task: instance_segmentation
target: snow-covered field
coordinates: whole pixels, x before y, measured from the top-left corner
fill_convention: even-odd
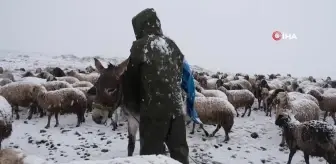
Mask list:
[[[11,147],[21,149],[26,155],[34,155],[55,163],[64,163],[83,160],[106,160],[118,157],[126,157],[128,140],[127,135],[127,127],[125,121],[121,121],[119,128],[113,132],[111,126],[97,125],[92,120],[90,114],[86,117],[86,122],[76,129],[76,115],[64,115],[60,116],[60,126],[56,128],[52,126],[56,122],[52,118],[51,128],[43,129],[47,122],[47,117],[39,118],[35,116],[29,121],[25,120],[26,115],[21,112],[21,119],[14,122],[13,129],[14,130],[10,138],[3,141],[2,148]],[[274,123],[274,118],[266,117],[264,112],[258,111],[253,111],[250,117],[240,118],[236,118],[234,126],[230,135],[231,140],[227,143],[223,143],[224,137],[224,131],[221,129],[216,136],[211,138],[205,137],[202,131],[198,130],[194,135],[190,135],[191,125],[187,127],[187,137],[190,150],[190,163],[229,164],[247,164],[270,163],[277,164],[286,163],[289,151],[285,148],[278,147],[281,139],[280,130]],[[55,66],[59,66],[62,68],[84,68],[94,63],[91,57],[81,58],[71,55],[66,55],[53,57],[34,55],[0,54],[0,66],[6,69],[12,70],[21,68],[30,69],[34,69],[38,67]],[[302,153],[298,152],[294,157],[292,163],[300,164],[304,162]],[[320,158],[311,158],[311,163],[318,164],[326,163]],[[136,142],[135,156],[139,154],[139,141]],[[114,63],[120,61],[120,59],[111,59],[102,60]],[[210,132],[214,131],[215,126],[206,126],[205,128]],[[254,132],[258,134],[258,138],[252,138],[250,134]],[[141,161],[139,156],[136,163]],[[101,163],[96,161],[91,163]]]

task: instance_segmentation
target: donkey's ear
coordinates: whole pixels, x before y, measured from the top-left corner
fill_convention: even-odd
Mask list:
[[[127,70],[127,66],[129,62],[129,58],[119,64],[117,67],[116,72],[117,77],[119,77]]]
[[[101,63],[97,58],[94,58],[94,60],[95,66],[98,72],[100,73],[105,69],[103,65]]]

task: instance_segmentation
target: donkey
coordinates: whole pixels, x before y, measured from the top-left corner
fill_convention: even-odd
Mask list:
[[[88,94],[95,96],[94,103],[95,108],[92,113],[92,118],[96,124],[104,124],[107,122],[109,113],[113,112],[119,107],[122,109],[128,121],[128,135],[129,140],[128,145],[128,156],[132,156],[134,151],[136,138],[136,134],[139,127],[140,113],[139,109],[134,109],[126,108],[123,102],[123,92],[122,88],[123,84],[123,74],[127,67],[128,59],[127,59],[118,65],[114,65],[109,63],[107,68],[104,67],[98,59],[94,58],[95,64],[97,71],[101,74],[97,81],[92,88],[88,90]]]

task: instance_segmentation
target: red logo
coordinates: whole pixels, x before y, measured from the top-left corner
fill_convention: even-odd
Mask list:
[[[279,31],[274,31],[272,34],[272,38],[276,41],[278,41],[282,39],[282,33]]]

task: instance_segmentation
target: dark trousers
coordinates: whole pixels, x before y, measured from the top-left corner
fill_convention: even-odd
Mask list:
[[[170,153],[171,158],[175,159],[183,164],[190,164],[188,159],[189,155],[189,150],[186,138],[186,129],[185,125],[184,116],[180,115],[173,118],[173,117],[165,119],[155,119],[144,116],[140,118],[140,144],[141,146],[140,151],[140,155],[164,154],[165,150],[164,147],[164,143],[166,143]]]

